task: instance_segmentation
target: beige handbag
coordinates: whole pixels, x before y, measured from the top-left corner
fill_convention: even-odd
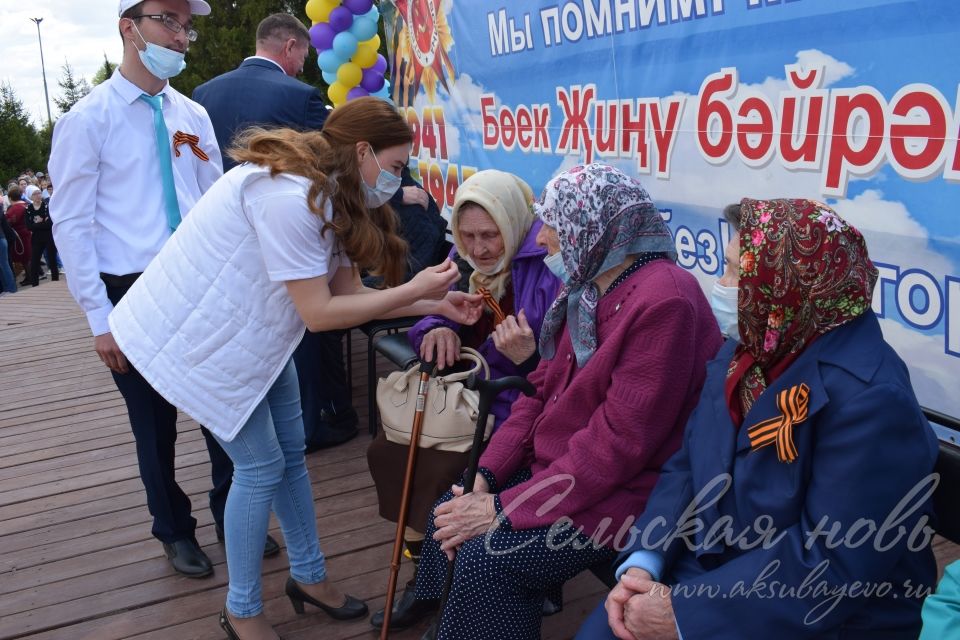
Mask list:
[[[482,355],[473,349],[463,347],[460,354],[461,360],[470,360],[475,364],[470,371],[429,378],[419,447],[458,452],[470,451],[478,417],[479,396],[477,392],[465,388],[464,383],[471,373],[482,374],[488,380],[490,375],[489,367]],[[419,381],[419,367],[414,366],[405,371],[396,371],[378,381],[376,397],[385,436],[391,442],[408,445],[413,424]],[[495,418],[492,414],[488,416],[484,437],[485,442],[490,436]]]

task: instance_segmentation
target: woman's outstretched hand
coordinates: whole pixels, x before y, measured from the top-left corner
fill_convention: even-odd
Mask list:
[[[479,320],[483,310],[483,297],[478,294],[469,294],[458,291],[448,291],[443,299],[438,302],[437,313],[446,317],[460,324],[471,325]]]
[[[446,296],[450,288],[460,277],[459,271],[456,265],[451,259],[447,258],[443,263],[423,269],[409,283],[413,289],[417,299],[441,300]]]

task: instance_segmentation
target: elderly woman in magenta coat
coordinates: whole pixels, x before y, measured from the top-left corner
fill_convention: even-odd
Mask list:
[[[460,325],[441,315],[426,316],[408,334],[411,344],[423,359],[436,362],[440,370],[456,363],[462,345],[478,350],[490,365],[492,379],[514,375],[527,376],[538,364],[537,342],[543,320],[561,285],[560,281],[543,262],[548,252],[535,241],[543,224],[532,213],[533,194],[529,186],[517,176],[497,170],[485,170],[472,175],[457,189],[451,220],[455,245],[449,254],[457,263],[462,276],[459,288],[472,293],[483,292],[486,301],[484,313],[476,325]],[[460,476],[467,465],[468,453],[423,449],[419,455],[405,541],[414,563],[419,559],[421,542],[429,513],[435,502]],[[397,521],[408,446],[389,442],[381,433],[368,449],[368,461],[378,492],[381,516]],[[512,390],[500,395],[492,405],[495,431],[506,418],[519,391]],[[412,598],[412,587],[405,594],[408,600]]]
[[[939,446],[914,396],[906,366],[884,339],[870,302],[877,276],[861,234],[825,205],[807,200],[743,200],[732,216],[739,230],[726,254],[734,269],[722,287],[737,287],[738,322],[732,325],[733,336],[709,364],[701,400],[686,426],[682,450],[668,462],[636,526],[641,533],[619,561],[617,586],[580,630],[578,639],[667,640],[737,640],[747,638],[866,640],[914,640],[920,631],[922,597],[937,578],[930,545],[930,477]]]
[[[539,638],[542,606],[547,593],[589,566],[615,558],[616,533],[641,510],[659,475],[660,466],[679,448],[683,427],[698,398],[708,360],[720,346],[721,337],[709,305],[693,276],[676,265],[673,241],[656,207],[640,184],[614,168],[594,163],[568,170],[550,181],[534,209],[543,223],[536,240],[548,252],[547,265],[565,284],[543,321],[539,344],[542,361],[529,378],[536,388],[535,396],[519,398],[483,453],[474,493],[463,495],[459,486],[443,495],[429,520],[413,600],[399,602],[393,616],[408,624],[436,609],[443,588],[447,558],[457,554],[452,590],[437,627],[439,639],[524,639]]]

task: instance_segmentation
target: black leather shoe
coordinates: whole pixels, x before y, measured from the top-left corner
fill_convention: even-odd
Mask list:
[[[395,600],[389,626],[390,630],[398,630],[407,628],[416,624],[436,611],[439,606],[439,600],[416,600],[415,595],[415,589],[412,585],[408,584],[399,599]],[[384,619],[384,610],[380,610],[373,615],[370,620],[371,625],[378,629],[382,628]]]
[[[201,578],[209,576],[213,573],[213,567],[211,561],[195,542],[191,540],[179,540],[170,544],[164,543],[163,547],[168,559],[175,570],[186,577],[195,578]]]
[[[348,620],[355,619],[365,616],[368,612],[367,605],[362,601],[349,595],[345,595],[345,601],[340,607],[331,607],[313,598],[303,591],[293,578],[289,577],[286,583],[285,591],[296,613],[304,614],[304,604],[308,603],[321,609],[336,620]]]
[[[263,557],[272,557],[280,553],[280,548],[279,544],[271,535],[267,534],[264,547]],[[224,533],[222,527],[215,523],[215,529],[217,540],[223,543],[224,539]]]

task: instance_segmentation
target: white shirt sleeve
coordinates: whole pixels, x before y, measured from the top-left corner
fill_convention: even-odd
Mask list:
[[[266,178],[257,181],[259,185],[252,190],[258,192],[247,204],[269,278],[273,281],[284,281],[306,279],[322,276],[349,262],[339,254],[340,249],[331,229],[321,236],[321,231],[324,221],[310,210],[307,204],[305,185],[282,175],[272,179]],[[263,193],[262,186],[265,182],[271,186],[268,193]]]
[[[99,173],[100,141],[96,139],[95,132],[80,118],[68,113],[55,124],[49,169],[57,188],[50,201],[50,209],[56,246],[69,273],[67,280],[68,288],[85,314],[94,336],[110,332],[107,318],[113,306],[108,299],[105,286],[101,279],[94,235],[94,214],[96,210]]]

